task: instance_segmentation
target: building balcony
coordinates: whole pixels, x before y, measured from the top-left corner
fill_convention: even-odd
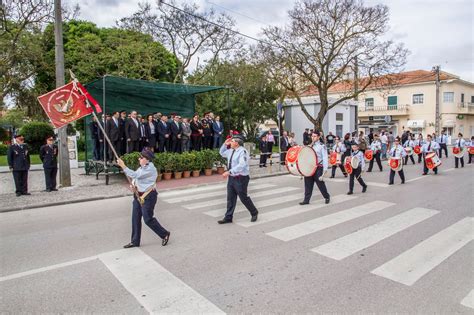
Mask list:
[[[393,105],[375,106],[358,106],[358,117],[383,116],[407,116],[409,113],[409,105],[405,104],[401,104],[397,105]]]
[[[457,106],[457,107],[459,114],[474,114],[474,103],[471,103],[466,102],[462,103],[458,103]]]

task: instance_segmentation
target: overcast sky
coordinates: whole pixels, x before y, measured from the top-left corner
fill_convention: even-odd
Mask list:
[[[440,65],[442,70],[455,74],[466,80],[474,82],[474,24],[473,20],[474,12],[474,0],[366,0],[366,4],[373,5],[381,3],[387,5],[390,10],[390,29],[388,37],[396,41],[404,43],[411,53],[404,70],[414,70],[418,69],[429,70],[435,65]],[[196,0],[202,8],[213,7],[217,11],[225,12],[236,20],[238,31],[258,38],[261,28],[267,25],[284,25],[287,20],[287,11],[293,7],[293,0]],[[115,26],[115,21],[122,17],[128,16],[137,10],[139,1],[135,0],[80,0],[81,11],[80,18],[91,21],[100,26],[108,27]]]

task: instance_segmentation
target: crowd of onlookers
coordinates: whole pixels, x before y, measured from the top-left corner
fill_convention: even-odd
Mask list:
[[[113,149],[120,155],[141,150],[145,148],[155,152],[174,152],[178,153],[195,150],[219,148],[222,143],[224,128],[219,116],[214,116],[213,112],[207,112],[201,119],[197,113],[191,118],[182,117],[175,113],[168,115],[157,113],[141,116],[135,110],[128,113],[124,111],[117,111],[108,115],[100,122],[111,142],[112,147],[104,143],[105,139],[96,119],[91,122],[89,126],[93,143],[93,160],[104,160],[104,146],[106,159],[110,161],[114,159]]]

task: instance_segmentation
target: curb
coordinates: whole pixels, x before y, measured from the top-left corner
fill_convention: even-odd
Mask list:
[[[33,209],[45,207],[56,206],[78,203],[94,201],[101,200],[111,199],[124,197],[131,196],[131,194],[118,194],[120,195],[106,196],[95,197],[66,201],[56,202],[45,204],[28,205],[26,206],[3,209],[0,208],[0,213],[3,213],[17,211]],[[182,190],[204,186],[216,185],[222,183],[220,182],[216,182],[201,184],[193,184],[180,187],[164,189],[159,192],[166,192],[171,191]],[[252,176],[252,179],[258,179],[278,176],[290,174],[287,172],[283,173],[279,173]]]

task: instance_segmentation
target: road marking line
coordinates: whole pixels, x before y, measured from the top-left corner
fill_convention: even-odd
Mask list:
[[[267,233],[265,234],[283,241],[288,241],[296,239],[322,230],[354,219],[366,215],[379,211],[391,206],[395,205],[394,203],[382,201],[375,201],[337,212],[321,217],[284,228]]]
[[[473,227],[474,219],[470,217],[467,217],[432,236],[372,271],[373,274],[410,286],[453,254],[471,241],[474,237],[474,231]]]
[[[254,222],[249,222],[248,218],[237,220],[236,223],[241,226],[246,227],[254,226],[266,223],[272,221],[307,212],[328,206],[329,206],[351,200],[358,198],[355,196],[350,196],[343,194],[345,195],[337,195],[331,199],[331,204],[325,204],[323,200],[319,200],[311,204],[307,205],[299,205],[285,208],[273,211],[263,213],[258,215],[258,221]]]
[[[293,195],[286,195],[279,197],[272,198],[259,201],[254,201],[255,206],[259,209],[264,207],[277,205],[281,204],[285,202],[294,201],[302,199],[302,193],[298,193]],[[218,217],[223,216],[226,210],[225,208],[204,212],[203,213],[212,217]],[[247,209],[244,205],[239,202],[235,209],[234,213],[238,213],[247,211]],[[254,196],[250,196],[253,198]],[[289,190],[284,190],[287,191]]]
[[[345,182],[349,183],[349,179],[348,178],[342,179],[344,178],[324,178],[324,181],[335,182],[341,182],[339,183]],[[369,186],[377,187],[381,187],[384,188],[389,186],[388,184],[376,182],[366,182],[368,181],[364,182]]]
[[[128,249],[115,251],[98,255],[99,258],[128,291],[144,306],[147,311],[153,314],[179,314],[183,313],[194,314],[226,314],[220,309],[183,282],[138,248]]]
[[[427,175],[423,175],[418,177],[416,177],[405,181],[407,182],[411,182],[426,178],[430,177]],[[449,172],[455,169],[453,168],[449,168],[451,169],[447,169],[442,172]]]
[[[20,278],[27,276],[52,270],[70,266],[98,259],[98,256],[92,256],[90,257],[84,258],[71,261],[53,265],[36,269],[34,269],[27,271],[14,274],[2,277],[0,277],[0,282]]]
[[[310,250],[324,256],[337,260],[341,260],[359,251],[369,247],[405,229],[429,218],[439,213],[439,211],[422,208],[414,208],[383,221],[342,237],[335,240]]]
[[[469,307],[474,309],[474,289],[472,290],[471,290],[469,294],[461,301],[461,304],[464,306]]]
[[[174,198],[166,199],[161,199],[164,201],[168,203],[176,203],[186,201],[190,201],[200,199],[215,197],[225,193],[225,191],[226,187],[221,191],[215,191],[207,193],[201,194],[195,194],[197,195],[185,193],[184,192],[183,196]],[[271,184],[259,184],[249,187],[252,189],[249,191],[254,191],[258,189],[263,189],[275,187],[277,185]]]
[[[220,205],[226,205],[226,199],[224,195],[222,197],[215,200],[211,200],[202,202],[194,203],[183,205],[184,208],[189,209],[193,209]],[[249,196],[252,198],[256,198],[261,197],[294,191],[299,189],[300,188],[292,187],[284,187],[275,189],[272,190],[264,191],[253,193],[249,190]],[[250,195],[251,192],[252,194]],[[220,211],[223,209],[219,210]]]
[[[226,188],[226,183],[222,184],[223,183],[219,184],[213,184],[205,186],[198,187],[185,189],[181,189],[169,191],[167,191],[160,193],[160,197],[165,198],[169,198],[179,196],[185,194],[195,193],[199,193],[209,191],[213,191]]]

